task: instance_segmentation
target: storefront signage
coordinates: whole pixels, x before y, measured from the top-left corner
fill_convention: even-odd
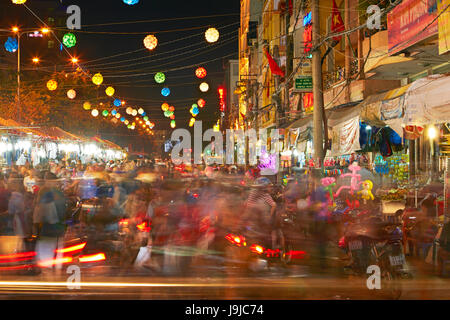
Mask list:
[[[438,30],[438,24],[437,20],[433,21],[436,17],[436,1],[412,0],[403,0],[403,2],[395,7],[387,16],[389,54],[393,54],[405,49],[433,35],[437,34]]]
[[[301,76],[295,79],[295,90],[299,92],[311,92],[313,87],[312,78],[312,76]]]

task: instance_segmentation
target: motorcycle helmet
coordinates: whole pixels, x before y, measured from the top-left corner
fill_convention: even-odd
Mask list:
[[[272,184],[270,180],[266,177],[259,177],[261,178],[257,178],[254,185],[257,187],[264,187],[268,186]]]

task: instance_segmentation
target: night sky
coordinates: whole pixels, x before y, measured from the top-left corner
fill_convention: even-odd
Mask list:
[[[156,122],[156,129],[169,129],[170,120],[164,117],[160,107],[165,100],[176,108],[175,112],[177,127],[187,127],[190,117],[189,108],[202,96],[208,103],[201,111],[196,120],[204,120],[204,126],[211,126],[219,118],[217,88],[224,80],[224,66],[227,59],[238,59],[239,0],[184,0],[161,1],[149,0],[142,0],[136,5],[125,5],[122,0],[54,0],[54,7],[58,7],[59,11],[65,12],[65,7],[74,4],[80,6],[82,13],[82,29],[74,32],[77,37],[77,45],[69,50],[71,54],[80,58],[81,65],[92,73],[101,72],[105,78],[105,84],[112,84],[116,90],[116,96],[127,101],[130,106],[144,108],[151,120]],[[26,25],[34,27],[42,24],[26,8],[8,3],[7,8],[10,17],[26,16]],[[210,91],[206,94],[201,93],[198,88],[200,80],[195,77],[196,66],[174,71],[167,70],[198,64],[206,67],[208,74],[206,80],[210,85]],[[166,71],[166,84],[173,91],[167,99],[160,94],[163,86],[155,83],[154,74],[159,71]],[[208,27],[217,27],[222,35],[218,43],[208,44],[203,35]],[[155,34],[158,39],[158,47],[151,52],[144,48],[143,39],[148,34]],[[27,5],[40,17],[45,19],[45,13],[40,11],[37,0],[28,0]],[[105,58],[116,54],[124,54],[113,58]],[[2,24],[15,23],[4,19]],[[142,23],[123,23],[146,20]],[[215,17],[201,17],[199,16],[223,15]],[[199,64],[214,59],[214,62]],[[133,76],[137,74],[146,74],[141,76]],[[196,17],[187,19],[179,18]]]

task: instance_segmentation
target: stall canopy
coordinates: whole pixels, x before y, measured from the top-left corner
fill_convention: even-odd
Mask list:
[[[403,125],[425,125],[450,122],[450,75],[432,75],[418,80],[417,80],[411,84],[405,95],[405,105],[407,106],[403,120]]]
[[[50,138],[50,136],[49,136],[36,127],[32,126],[28,126],[20,123],[11,119],[8,119],[0,118],[0,128],[7,131],[12,132],[16,134],[26,134],[31,135],[38,136],[42,138]]]

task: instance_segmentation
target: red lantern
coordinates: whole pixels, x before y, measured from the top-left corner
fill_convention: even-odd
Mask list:
[[[200,79],[205,78],[207,74],[207,72],[205,68],[201,67],[199,67],[198,69],[197,67],[195,74],[196,72],[196,76]]]
[[[169,111],[174,112],[175,109],[174,106],[170,106],[169,109]]]
[[[202,108],[206,105],[206,101],[203,99],[199,99],[197,103],[197,105],[201,108]]]
[[[170,119],[173,119],[171,120],[175,119],[175,115],[173,113],[170,117]]]

